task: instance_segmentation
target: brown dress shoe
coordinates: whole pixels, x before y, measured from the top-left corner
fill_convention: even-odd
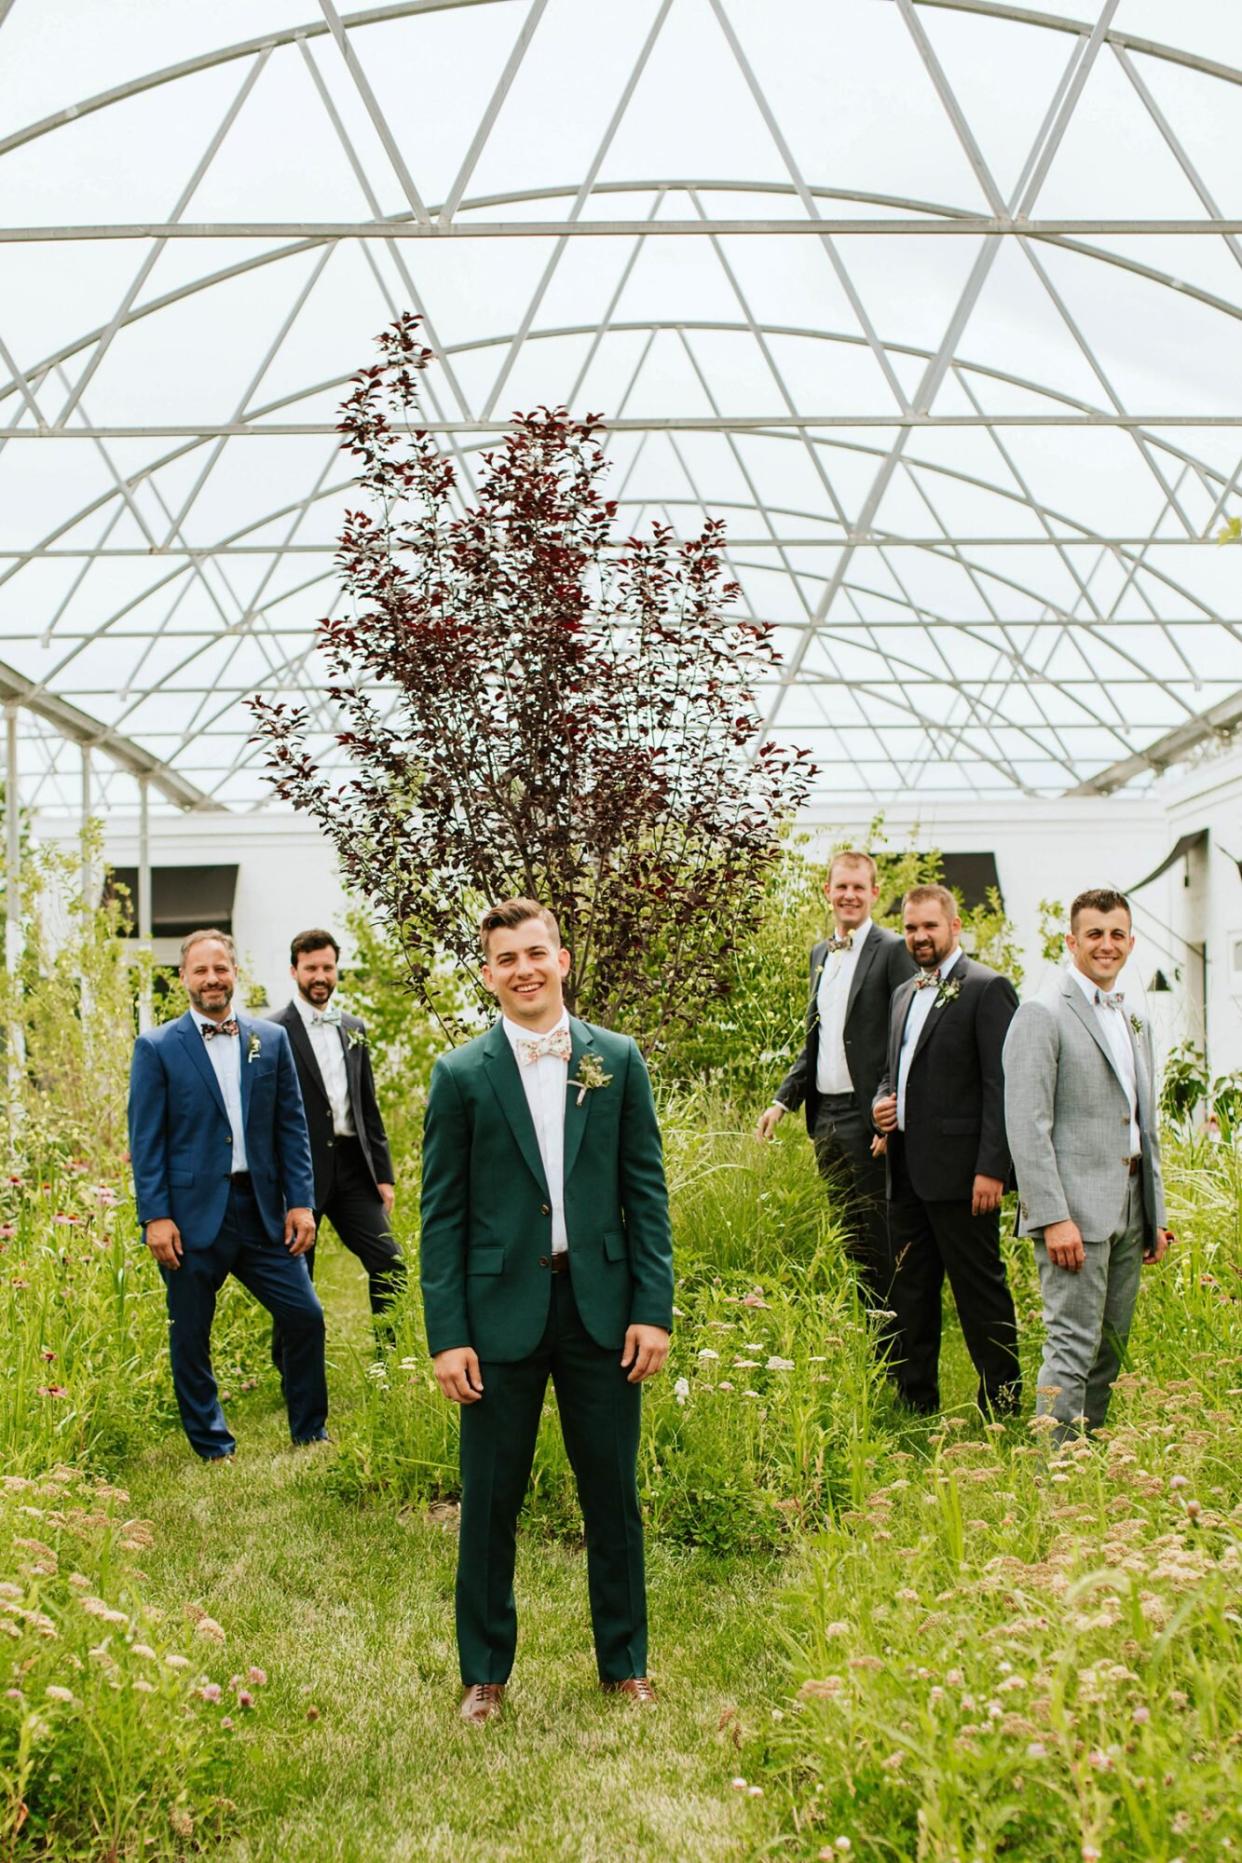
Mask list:
[[[601,1683],[605,1692],[623,1695],[636,1707],[653,1708],[657,1706],[658,1702],[654,1686],[647,1677],[642,1677]]]
[[[503,1684],[481,1683],[467,1686],[464,1690],[460,1710],[460,1718],[470,1725],[481,1726],[500,1713],[505,1690]]]

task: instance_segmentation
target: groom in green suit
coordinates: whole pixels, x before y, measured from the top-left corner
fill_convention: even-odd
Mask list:
[[[421,1273],[426,1322],[436,1376],[444,1395],[461,1406],[462,1499],[456,1605],[464,1720],[481,1725],[498,1713],[513,1661],[517,1627],[513,1588],[516,1522],[528,1483],[547,1379],[551,1376],[584,1517],[591,1616],[601,1685],[644,1707],[656,1701],[647,1673],[647,1629],[641,1517],[636,1478],[641,1383],[666,1363],[672,1317],[671,1241],[660,1135],[645,1065],[633,1041],[569,1016],[562,992],[571,961],[552,912],[531,899],[512,899],[488,909],[481,922],[484,982],[497,999],[502,1016],[486,1034],[441,1057],[433,1070],[424,1130]]]

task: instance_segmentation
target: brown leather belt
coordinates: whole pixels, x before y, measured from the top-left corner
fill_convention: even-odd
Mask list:
[[[1141,1154],[1136,1154],[1129,1157],[1126,1161],[1128,1165],[1128,1176],[1135,1177],[1141,1173],[1142,1161]]]
[[[538,1259],[540,1267],[549,1269],[552,1273],[567,1274],[569,1270],[568,1250],[563,1250],[555,1253],[551,1256],[543,1256]]]

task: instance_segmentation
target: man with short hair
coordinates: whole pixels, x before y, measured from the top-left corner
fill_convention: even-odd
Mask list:
[[[1123,1359],[1144,1264],[1159,1263],[1173,1238],[1165,1226],[1152,1034],[1114,985],[1135,944],[1128,899],[1112,888],[1095,888],[1074,899],[1065,943],[1071,964],[1049,987],[1018,1009],[1004,1049],[1007,1121],[1019,1190],[1019,1233],[1034,1238],[1046,1331],[1036,1413],[1055,1416],[1057,1440],[1098,1430],[1106,1421],[1111,1391]]]
[[[325,1439],[327,1409],[323,1314],[304,1261],[314,1239],[312,1164],[300,1091],[287,1035],[270,1021],[244,1016],[236,1007],[237,964],[233,940],[211,927],[191,933],[182,943],[180,976],[191,1006],[180,1018],[139,1035],[133,1052],[128,1112],[131,1157],[139,1222],[166,1284],[173,1380],[183,1425],[193,1450],[207,1462],[230,1459],[237,1445],[224,1417],[211,1364],[210,1337],[218,1291],[230,1272],[266,1307],[285,1337],[285,1391],[291,1437],[296,1444]]]
[[[893,997],[887,1065],[872,1110],[877,1128],[887,1136],[890,1239],[895,1263],[891,1297],[899,1338],[896,1380],[903,1399],[917,1412],[932,1414],[940,1405],[938,1373],[943,1278],[948,1274],[968,1350],[979,1377],[977,1401],[985,1413],[1014,1414],[1021,1399],[1016,1320],[999,1245],[999,1212],[1011,1165],[1005,1130],[1002,1049],[1018,1001],[1011,981],[965,955],[960,948],[961,921],[954,896],[941,885],[923,885],[908,891],[902,905],[905,942],[920,972]]]
[[[783,1115],[803,1105],[820,1175],[840,1197],[846,1252],[857,1266],[863,1297],[871,1306],[886,1308],[892,1274],[885,1195],[885,1163],[874,1132],[870,1108],[885,1064],[890,1003],[896,988],[917,970],[901,938],[871,921],[879,890],[875,858],[861,850],[845,849],[833,855],[823,890],[834,918],[832,934],[811,949],[810,988],[804,1045],[758,1124],[757,1137],[769,1139]]]
[[[404,1282],[404,1264],[391,1230],[391,1214],[395,1200],[394,1175],[389,1145],[377,1097],[364,1021],[332,1002],[338,981],[339,944],[330,931],[314,928],[298,934],[291,942],[290,967],[296,993],[289,1004],[270,1018],[289,1035],[308,1124],[315,1183],[314,1211],[317,1228],[326,1214],[343,1244],[360,1260],[367,1273],[372,1317],[381,1321]],[[273,1335],[273,1359],[282,1364],[279,1328]],[[304,1258],[313,1280],[315,1248]]]
[[[666,1362],[672,1318],[671,1242],[661,1143],[646,1067],[633,1041],[568,1015],[562,988],[571,963],[552,912],[536,901],[519,897],[493,906],[482,917],[483,979],[502,1011],[489,1032],[439,1058],[433,1071],[425,1115],[420,1279],[435,1375],[445,1396],[461,1405],[461,1509],[456,1604],[464,1721],[479,1727],[498,1714],[513,1661],[517,1628],[513,1589],[516,1523],[531,1469],[546,1385],[550,1375],[584,1517],[591,1616],[600,1684],[639,1707],[651,1707],[641,1514],[636,1477],[642,1382]]]

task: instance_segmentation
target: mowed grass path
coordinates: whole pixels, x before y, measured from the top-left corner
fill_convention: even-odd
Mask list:
[[[455,1539],[452,1523],[340,1500],[326,1480],[332,1450],[292,1451],[271,1383],[230,1407],[240,1447],[236,1465],[219,1471],[197,1463],[178,1437],[163,1440],[124,1472],[135,1511],[153,1522],[156,1546],[148,1561],[152,1601],[173,1614],[195,1605],[222,1622],[239,1670],[258,1663],[270,1677],[253,1714],[239,1717],[237,1763],[230,1792],[239,1809],[219,1857],[285,1863],[399,1859],[658,1859],[743,1858],[765,1848],[777,1829],[765,1802],[730,1789],[730,1777],[745,1770],[744,1745],[761,1739],[782,1691],[782,1658],[773,1623],[789,1566],[760,1561],[729,1561],[658,1545],[648,1548],[653,1669],[663,1695],[659,1712],[644,1715],[599,1695],[591,1653],[582,1552],[525,1539],[517,1568],[521,1629],[517,1666],[503,1722],[484,1731],[460,1727],[452,1610]],[[362,1276],[351,1258],[332,1242],[321,1253],[320,1281],[331,1319],[332,1404],[338,1421],[357,1395],[366,1346]]]

